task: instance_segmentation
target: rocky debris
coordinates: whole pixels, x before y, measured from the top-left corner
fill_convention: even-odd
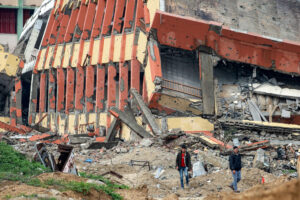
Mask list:
[[[221,169],[227,169],[228,167],[228,159],[226,159],[220,156],[217,156],[217,152],[205,151],[199,151],[197,157],[198,155],[198,159],[205,163],[207,163],[215,167],[217,167]]]
[[[260,169],[264,169],[265,165],[265,151],[263,149],[259,148],[256,152],[255,159],[254,157],[253,163],[253,167],[260,168]]]
[[[148,138],[145,138],[140,141],[140,145],[143,147],[150,147],[153,143],[153,141],[152,140]]]

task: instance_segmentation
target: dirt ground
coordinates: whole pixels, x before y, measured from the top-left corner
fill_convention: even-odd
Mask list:
[[[299,200],[300,198],[300,180],[295,179],[290,181],[283,183],[279,180],[274,182],[262,185],[256,185],[250,189],[244,192],[239,194],[225,193],[221,193],[213,195],[208,196],[205,200],[259,200]]]
[[[128,151],[116,153],[106,152],[102,150],[85,151],[79,151],[75,154],[76,160],[76,166],[79,172],[84,172],[101,175],[111,170],[123,176],[122,178],[109,174],[103,176],[116,183],[128,185],[131,189],[127,190],[116,190],[125,200],[217,200],[222,199],[227,200],[231,199],[236,200],[252,199],[256,200],[260,199],[273,200],[286,199],[290,200],[299,199],[300,182],[294,179],[290,181],[287,175],[279,177],[256,168],[242,168],[242,179],[238,185],[241,194],[236,194],[228,187],[232,181],[232,175],[229,169],[216,169],[206,175],[201,176],[190,179],[190,184],[188,188],[180,189],[179,173],[175,168],[175,158],[178,150],[161,147],[137,147],[129,147]],[[105,193],[92,190],[88,196],[72,191],[67,191],[61,192],[54,186],[48,189],[30,186],[21,183],[4,181],[0,183],[0,199],[4,199],[7,197],[15,197],[11,199],[27,199],[19,196],[38,194],[38,198],[53,197],[57,199],[67,200],[74,199],[92,199],[109,200],[112,198]],[[56,172],[42,174],[37,177],[41,180],[53,179],[57,180],[74,181],[88,181],[88,179],[73,175]],[[132,166],[129,164],[131,160],[149,161],[150,167]],[[159,178],[154,178],[157,167],[161,167],[164,171]],[[199,158],[191,151],[191,155],[193,163]],[[261,184],[262,176],[265,180],[265,184]],[[85,162],[86,159],[92,159],[91,163]]]
[[[56,186],[48,188],[36,187],[17,182],[4,181],[0,183],[0,200],[9,198],[12,199],[29,199],[21,196],[37,195],[36,199],[47,198],[52,197],[56,199],[66,200],[75,199],[87,199],[94,200],[92,199],[105,200],[109,200],[112,198],[104,192],[92,189],[87,196],[80,193],[72,191],[64,191],[62,192],[58,190]],[[42,181],[50,179],[69,181],[85,181],[89,180],[84,178],[70,174],[66,174],[58,172],[53,173],[44,173],[36,177]]]
[[[228,187],[232,181],[232,176],[230,170],[226,169],[217,170],[213,173],[190,179],[190,186],[184,190],[180,189],[179,174],[175,167],[175,157],[178,150],[171,150],[166,148],[146,147],[135,147],[128,151],[130,152],[116,154],[113,158],[103,156],[100,160],[92,156],[94,155],[77,156],[77,166],[80,171],[92,172],[97,174],[101,174],[111,170],[120,174],[124,177],[120,179],[112,175],[107,175],[106,177],[120,183],[128,185],[133,188],[136,188],[136,193],[140,192],[142,187],[144,191],[143,195],[149,195],[146,197],[135,197],[138,199],[161,199],[168,198],[169,195],[176,194],[179,199],[202,199],[206,197],[210,199],[221,199],[226,196],[226,198],[235,197],[235,193]],[[248,190],[253,187],[262,187],[268,184],[281,184],[287,181],[287,177],[283,176],[279,178],[271,174],[256,168],[243,168],[242,173],[242,179],[238,185],[240,191],[243,192]],[[133,166],[129,165],[130,160],[140,160],[149,161],[151,165],[150,171],[147,167]],[[163,167],[164,172],[157,180],[154,176],[157,167]],[[88,158],[92,158],[94,162],[88,163],[83,161]],[[265,180],[265,185],[261,185],[262,176]],[[128,198],[125,193],[121,195],[125,195],[125,199],[130,199],[130,193]],[[192,155],[193,162],[195,162],[196,156]],[[146,193],[145,185],[148,188]]]

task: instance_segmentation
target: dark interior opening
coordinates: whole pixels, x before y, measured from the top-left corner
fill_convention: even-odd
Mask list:
[[[23,125],[29,126],[28,125],[28,115],[29,107],[30,95],[31,79],[32,75],[32,71],[30,71],[22,75],[21,77],[22,91],[22,117]]]
[[[165,46],[161,45],[160,47],[160,51],[162,71],[163,78],[172,81],[186,85],[198,88],[200,88],[199,62],[198,56],[196,51],[190,51],[177,48],[174,48],[169,46]]]

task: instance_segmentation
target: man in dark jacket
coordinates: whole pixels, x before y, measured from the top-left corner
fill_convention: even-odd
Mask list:
[[[191,159],[190,155],[187,151],[186,149],[187,149],[185,145],[182,145],[181,151],[177,154],[176,163],[176,169],[179,170],[180,176],[181,188],[184,188],[183,177],[183,172],[186,178],[186,183],[188,187],[189,183],[188,171],[190,171],[192,170]]]
[[[230,169],[231,169],[233,177],[233,182],[230,187],[236,192],[238,192],[237,188],[237,184],[241,179],[241,167],[242,169],[241,160],[241,155],[239,154],[238,147],[234,146],[233,149],[234,152],[233,153],[230,157],[229,160]]]

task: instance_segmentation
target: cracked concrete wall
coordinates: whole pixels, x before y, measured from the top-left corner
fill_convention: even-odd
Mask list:
[[[210,21],[217,21],[231,28],[255,33],[272,37],[297,41],[300,41],[300,0],[291,0],[287,1],[281,0],[221,0],[223,1],[217,0],[166,0],[166,11],[172,13]]]

